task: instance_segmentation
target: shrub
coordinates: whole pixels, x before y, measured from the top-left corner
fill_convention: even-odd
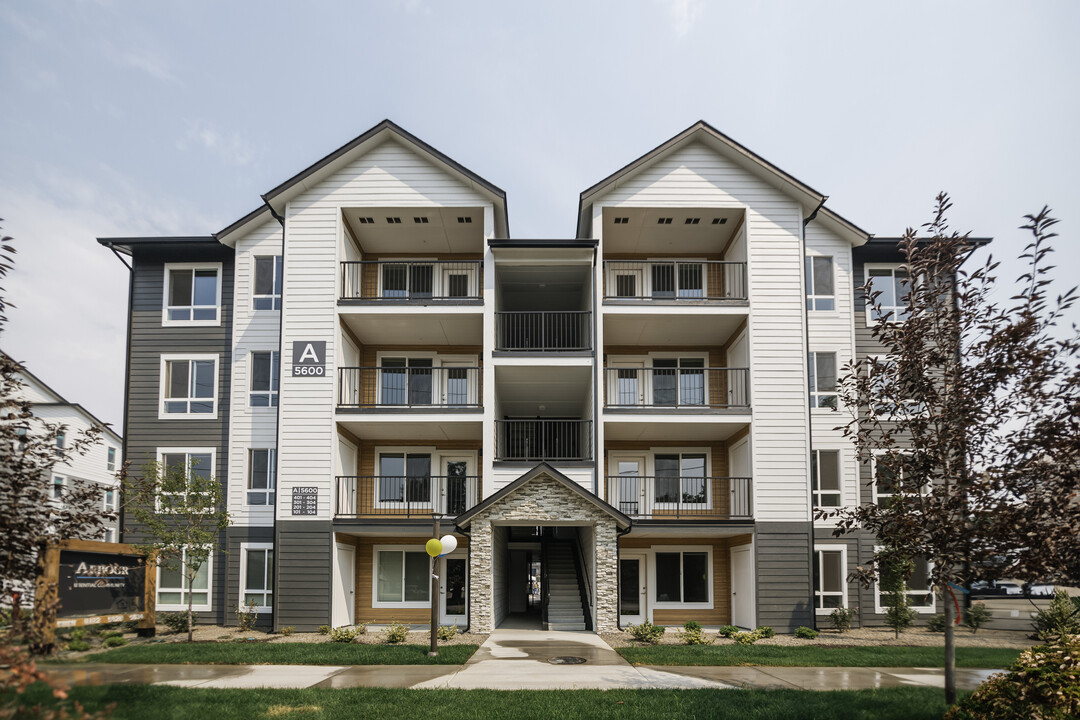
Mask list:
[[[628,626],[627,631],[636,640],[652,644],[656,644],[664,634],[666,629],[664,626],[654,625],[646,619],[641,624]]]
[[[285,626],[280,628],[280,633],[284,636],[288,636],[292,635],[295,631],[295,626]]]
[[[103,643],[104,647],[119,647],[127,644],[128,640],[121,636],[114,635],[105,639]]]
[[[769,626],[760,626],[754,631],[758,634],[760,638],[770,638],[774,637],[775,633],[774,629]]]
[[[801,626],[795,629],[794,634],[796,638],[812,640],[817,638],[819,634],[816,630],[805,626]]]
[[[1080,634],[1080,597],[1070,598],[1067,591],[1058,589],[1054,594],[1048,606],[1032,614],[1033,622],[1038,638],[1048,642],[1059,639],[1066,635],[1073,635]]]
[[[237,608],[236,612],[238,620],[238,628],[242,631],[249,631],[255,628],[258,617],[255,601],[251,600]]]
[[[910,601],[905,593],[901,594],[894,594],[894,599],[887,608],[885,614],[885,623],[889,628],[893,629],[896,637],[914,624],[916,613],[910,606]]]
[[[720,627],[718,631],[718,637],[724,637],[729,638],[733,637],[735,633],[739,632],[739,628],[735,626],[731,625],[726,625]]]
[[[76,628],[70,632],[70,639],[73,641],[84,641],[87,635],[86,631],[82,628]]]
[[[100,636],[102,640],[107,640],[116,637],[123,637],[123,631],[113,630],[103,632]]]
[[[67,649],[71,651],[78,652],[89,650],[91,646],[89,643],[82,639],[72,639],[67,645]]]
[[[689,621],[684,624],[683,629],[679,634],[680,639],[687,645],[706,645],[711,644],[711,640],[703,631],[700,623],[693,621]]]
[[[1044,719],[1080,717],[1080,656],[1080,638],[1070,637],[1047,646],[1037,646],[1024,651],[1014,663],[1007,674],[995,674],[946,713],[945,720],[981,720]]]
[[[189,628],[188,617],[187,612],[176,612],[163,615],[162,622],[174,633],[178,633],[187,632]]]
[[[343,643],[352,643],[358,634],[355,629],[347,627],[333,628],[328,632],[330,642]]]
[[[384,641],[388,644],[395,644],[404,642],[407,638],[410,628],[409,624],[404,624],[393,621],[384,629]]]
[[[684,630],[702,630],[702,627],[700,623],[696,621],[691,620],[686,622],[683,626]]]
[[[992,616],[992,613],[983,602],[974,603],[974,604],[966,610],[964,618],[965,624],[972,629],[973,635],[982,626],[989,622]]]
[[[850,630],[852,622],[857,613],[857,609],[840,607],[834,610],[829,616],[831,622],[833,626],[838,632],[843,633]]]
[[[327,635],[330,633],[331,629],[329,625],[320,625],[317,629],[318,634],[323,635]]]
[[[458,629],[456,625],[449,625],[447,626],[439,626],[436,631],[437,639],[443,641],[450,641],[457,635]]]
[[[937,633],[944,633],[946,626],[946,617],[942,614],[937,614],[927,619],[926,626],[929,631]]]
[[[751,645],[753,644],[762,637],[757,630],[753,631],[743,631],[734,633],[731,637],[737,644],[744,645]]]

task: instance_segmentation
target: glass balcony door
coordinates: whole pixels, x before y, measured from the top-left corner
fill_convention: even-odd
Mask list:
[[[385,358],[381,359],[379,405],[403,405],[412,406],[433,404],[433,362],[431,358]]]

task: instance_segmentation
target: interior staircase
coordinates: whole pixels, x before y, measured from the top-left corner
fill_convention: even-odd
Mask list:
[[[547,620],[546,630],[586,630],[585,614],[579,584],[578,568],[574,556],[575,549],[573,542],[548,542],[546,552],[548,591]]]

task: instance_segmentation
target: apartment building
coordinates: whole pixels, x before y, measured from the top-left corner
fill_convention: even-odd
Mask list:
[[[171,575],[158,577],[159,609],[180,608],[191,595],[202,620],[231,623],[238,603],[254,601],[264,623],[301,629],[389,620],[426,624],[431,600],[426,542],[437,515],[442,531],[456,534],[459,549],[438,561],[440,621],[486,632],[509,620],[542,627],[606,631],[647,619],[659,624],[768,625],[787,632],[841,606],[859,608],[862,623],[879,619],[876,596],[846,582],[844,570],[870,559],[873,538],[834,538],[827,524],[813,521],[813,508],[855,504],[870,490],[871,467],[861,467],[838,426],[836,378],[842,364],[871,352],[864,300],[855,293],[867,271],[891,283],[904,282],[896,242],[881,242],[824,206],[826,197],[701,121],[580,193],[576,238],[512,239],[504,191],[387,120],[264,194],[262,206],[216,234],[203,237],[101,238],[100,243],[132,258],[126,450],[130,462],[196,463],[225,483],[234,524],[192,588]],[[125,540],[138,538],[139,527],[124,526]]]
[[[117,512],[119,505],[119,485],[117,476],[124,447],[122,438],[110,427],[98,419],[81,405],[67,400],[30,371],[24,368],[17,376],[23,385],[16,389],[16,398],[30,403],[34,417],[57,427],[59,431],[55,439],[57,451],[65,454],[64,460],[56,463],[48,470],[48,479],[51,502],[63,503],[67,492],[73,488],[90,485],[98,487],[102,512]],[[100,538],[87,538],[111,542],[118,542],[119,524],[117,518],[103,523],[104,529]],[[75,445],[86,432],[95,427],[101,430],[98,441],[81,452],[75,452]],[[32,434],[41,429],[35,424],[29,422],[20,434]]]

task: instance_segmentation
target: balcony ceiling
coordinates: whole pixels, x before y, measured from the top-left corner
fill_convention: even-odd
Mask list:
[[[415,416],[371,413],[371,414],[358,413],[356,414],[338,414],[338,422],[356,437],[362,440],[379,440],[400,441],[407,438],[437,441],[465,441],[474,440],[481,443],[483,435],[482,422],[476,414],[465,420],[459,416],[443,415],[446,421],[434,419],[435,414],[421,418]]]
[[[424,254],[447,254],[466,253],[478,255],[484,253],[484,208],[390,207],[374,208],[345,208],[343,213],[350,230],[358,240],[365,255]],[[468,217],[472,221],[467,223],[458,222],[460,217]],[[400,223],[389,222],[386,218],[400,218]],[[416,223],[415,218],[427,218],[427,222]],[[371,218],[372,223],[361,222],[360,218]]]
[[[608,416],[604,423],[605,441],[661,442],[666,441],[706,442],[726,440],[734,434],[748,425],[749,413],[744,416],[711,416],[695,418],[694,422],[667,421],[674,414],[640,415],[629,417],[624,416],[615,418]]]
[[[364,312],[345,313],[341,315],[342,320],[363,344],[415,346],[462,345],[481,345],[483,341],[483,318],[480,312],[463,313],[459,312],[440,312],[438,307],[417,307],[411,310],[404,310],[395,313],[371,312],[371,308],[364,308]]]
[[[741,313],[709,314],[687,313],[676,307],[663,307],[663,311],[670,314],[661,314],[657,307],[657,314],[618,314],[607,311],[604,316],[604,345],[635,346],[659,348],[665,346],[708,346],[725,344],[746,317],[745,308]]]
[[[496,395],[500,419],[505,416],[520,418],[582,418],[586,411],[591,411],[591,367],[498,366],[496,370]],[[544,410],[539,409],[540,404],[544,406]]]
[[[499,295],[499,310],[514,311],[534,310],[559,311],[577,311],[589,308],[588,290],[591,286],[591,266],[506,266],[498,266],[496,272]]]
[[[739,226],[744,211],[739,208],[617,208],[603,208],[603,252],[605,256],[613,254],[649,254],[666,255],[675,254],[691,256],[721,253]],[[660,224],[660,218],[672,218],[671,224]],[[626,223],[615,224],[615,218],[628,218]],[[686,224],[687,218],[699,220],[698,224]],[[713,219],[723,219],[725,224],[713,224]]]

